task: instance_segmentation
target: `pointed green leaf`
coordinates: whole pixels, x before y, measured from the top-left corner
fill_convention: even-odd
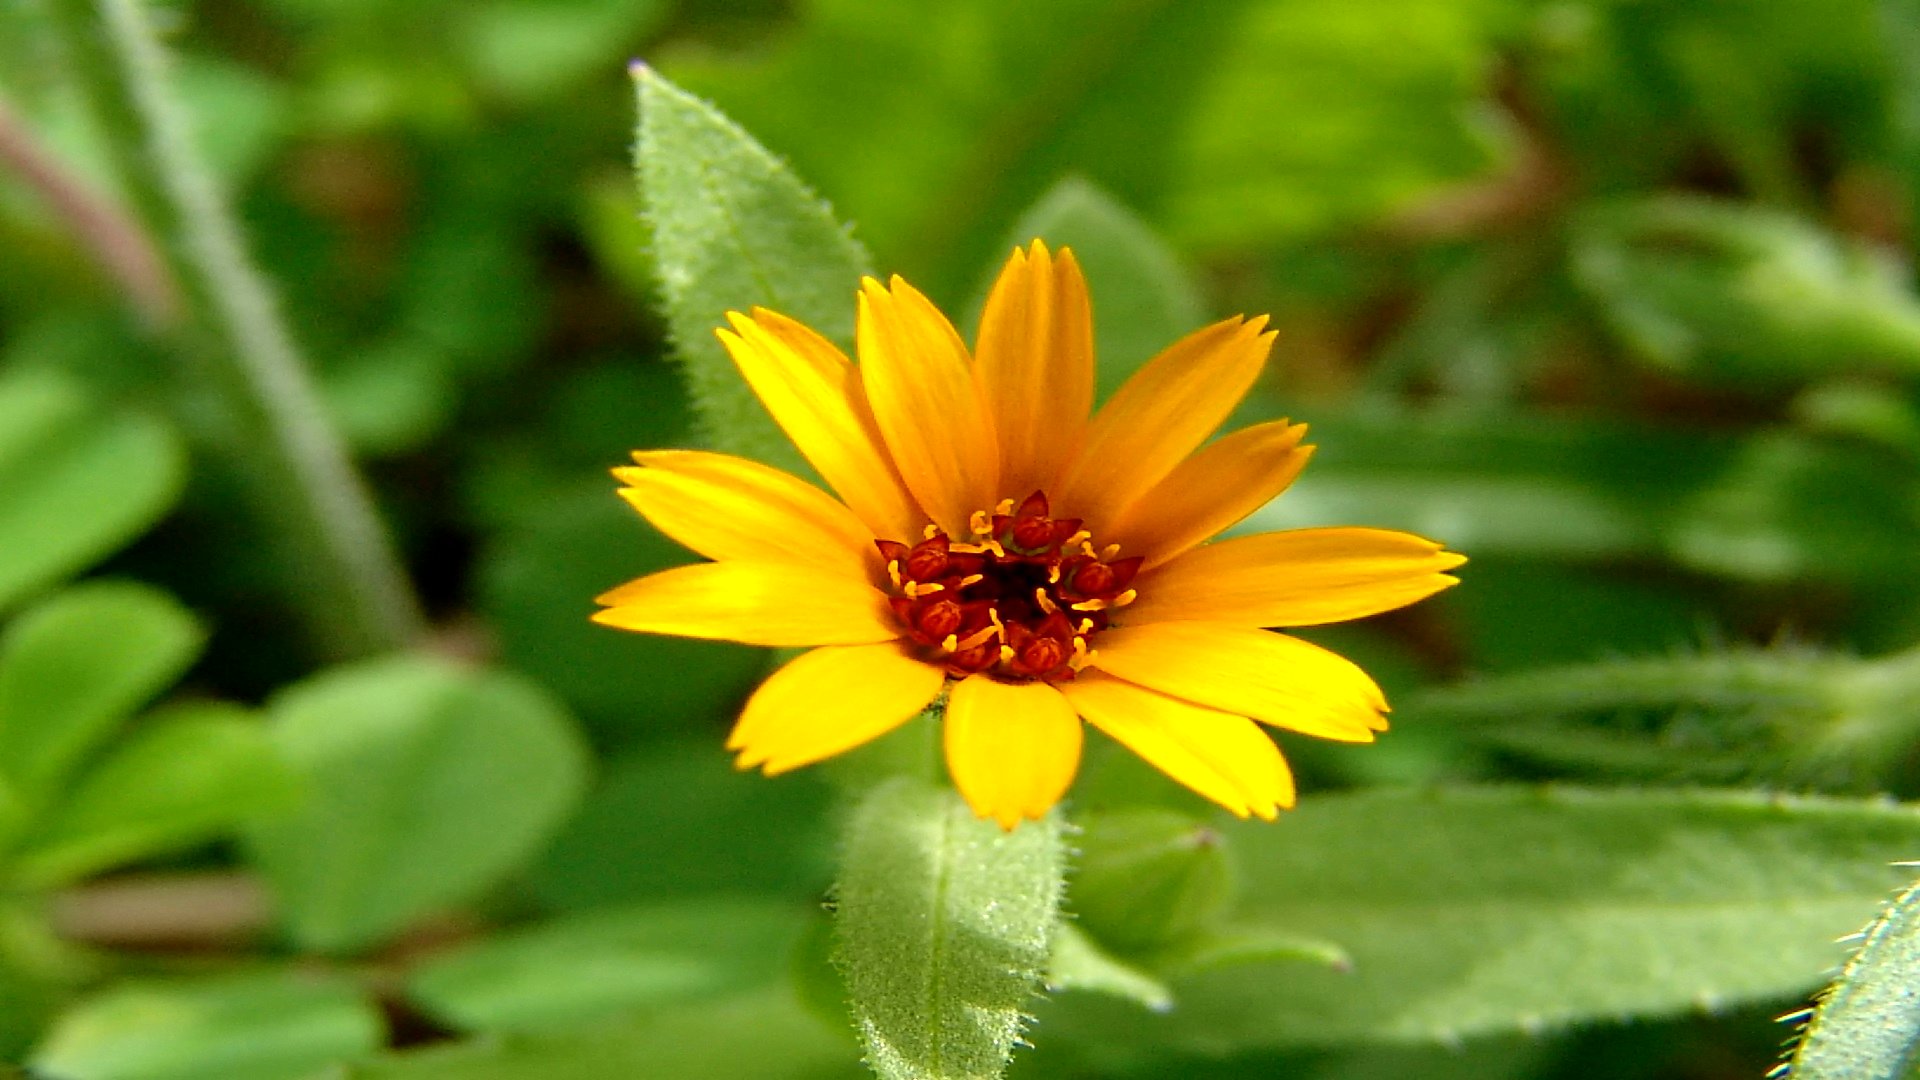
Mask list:
[[[875,788],[860,801],[847,826],[837,898],[836,960],[845,977],[854,1018],[866,1047],[868,1064],[885,1080],[987,1080],[1000,1076],[1028,1018],[1024,1010],[1041,987],[1062,887],[1063,857],[1057,815],[1007,831],[977,818],[953,791],[904,776]]]
[[[24,371],[0,377],[0,609],[99,560],[154,524],[175,502],[185,481],[186,457],[183,445],[171,429],[143,414],[101,410],[74,383],[48,372]]]
[[[1152,954],[1152,968],[1167,977],[1190,975],[1242,966],[1287,963],[1306,963],[1337,971],[1351,970],[1352,961],[1345,949],[1333,941],[1299,934],[1285,929],[1258,925],[1230,925],[1202,930],[1165,946]]]
[[[179,851],[221,836],[258,814],[290,805],[295,793],[295,776],[274,750],[260,721],[238,707],[214,705],[183,706],[145,723],[84,777],[70,795],[57,805],[16,857],[16,872],[30,885],[53,886],[131,861]]]
[[[1151,1011],[1164,1011],[1174,1006],[1173,994],[1164,983],[1147,973],[1106,952],[1089,936],[1068,920],[1055,926],[1052,950],[1045,984],[1050,992],[1083,991],[1105,994],[1134,1002]]]
[[[1796,1080],[1909,1080],[1920,1066],[1920,998],[1914,991],[1920,984],[1920,884],[1901,893],[1865,931],[1859,946],[1838,980],[1823,992],[1793,1053],[1787,1075]]]
[[[77,765],[139,707],[177,679],[200,653],[204,635],[194,616],[168,595],[132,582],[94,582],[69,589],[17,618],[0,638],[0,772],[29,798],[41,799],[66,780]]]
[[[1131,808],[1087,815],[1081,822],[1069,906],[1089,933],[1108,946],[1133,955],[1194,934],[1214,923],[1231,904],[1235,890],[1235,877],[1222,834],[1215,828],[1179,812],[1152,808]]]
[[[58,1020],[30,1060],[37,1073],[58,1080],[300,1080],[331,1064],[366,1057],[385,1041],[380,1013],[358,988],[344,980],[303,972],[269,972],[185,982],[124,984],[81,1003]]]
[[[532,854],[577,802],[586,779],[586,750],[568,714],[540,688],[513,675],[462,669],[444,661],[402,656],[332,670],[286,691],[271,703],[273,743],[301,777],[306,797],[297,812],[260,822],[247,835],[256,861],[279,893],[290,931],[306,947],[341,951],[372,943],[438,908],[468,900]]]
[[[692,96],[641,64],[634,68],[640,115],[635,161],[645,213],[651,221],[663,306],[711,447],[788,467],[799,465],[796,453],[748,388],[713,332],[726,325],[725,313],[763,305],[802,322],[846,347],[851,343],[857,284],[871,266],[865,252],[820,200],[777,159],[712,106]]]

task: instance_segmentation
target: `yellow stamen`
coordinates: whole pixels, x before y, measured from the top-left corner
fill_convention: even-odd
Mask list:
[[[940,530],[938,526],[934,523],[930,523],[923,528],[923,539],[931,540],[939,534]]]
[[[1083,618],[1080,623],[1077,629],[1078,634],[1083,635],[1089,634],[1093,632],[1094,626],[1093,620],[1089,618]]]
[[[1112,601],[1112,606],[1117,608],[1131,604],[1137,597],[1137,590],[1131,589],[1127,589],[1114,597]]]
[[[972,514],[969,521],[970,531],[977,535],[985,536],[990,535],[993,531],[991,519],[986,511],[975,510]]]
[[[903,589],[903,582],[899,560],[891,560],[887,565],[887,571],[892,585],[895,590]]]
[[[1118,556],[1121,550],[1121,546],[1117,543],[1111,543],[1101,553],[1100,557],[1102,561],[1111,562]]]
[[[1014,502],[1010,497],[1002,500],[994,507],[994,514],[1001,516],[1012,516],[1014,509]]]
[[[957,588],[964,589],[983,580],[986,575],[979,573],[964,576],[957,585]]]
[[[1088,530],[1082,529],[1069,536],[1063,543],[1063,547],[1075,547],[1087,544],[1090,540],[1092,535]]]
[[[1058,564],[1050,564],[1047,571],[1049,584],[1058,584],[1061,575],[1060,569]]]
[[[981,629],[958,643],[958,648],[954,651],[962,651],[974,648],[992,639],[992,638],[1001,631],[996,621],[996,625]]]
[[[1048,616],[1058,611],[1058,607],[1042,587],[1036,587],[1034,591],[1035,598],[1037,603]]]
[[[949,634],[943,640],[941,644],[941,649],[946,653],[952,653],[958,650],[958,640],[956,634]]]
[[[924,583],[918,582],[906,582],[903,587],[903,591],[908,598],[917,598],[921,596],[940,592],[945,590],[945,585],[937,582]]]
[[[1104,610],[1113,605],[1108,599],[1096,598],[1075,603],[1071,605],[1072,610],[1086,612],[1095,612]]]
[[[1003,662],[1011,662],[1017,657],[1017,653],[1011,646],[1003,644],[1000,649],[1000,657]]]

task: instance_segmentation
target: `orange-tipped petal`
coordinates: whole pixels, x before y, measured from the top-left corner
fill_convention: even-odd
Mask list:
[[[1042,682],[1006,683],[976,674],[961,681],[951,691],[944,723],[946,758],[954,784],[978,816],[995,820],[1005,829],[1013,829],[1022,819],[1041,819],[1067,791],[1077,771],[1083,740],[1082,726],[1074,710],[1054,687]]]
[[[1094,638],[1094,665],[1121,679],[1207,707],[1248,717],[1275,726],[1338,741],[1367,742],[1386,726],[1382,713],[1387,709],[1383,693],[1366,673],[1343,657],[1301,640],[1263,630],[1201,622],[1169,622],[1111,628]]]
[[[1126,554],[1145,556],[1148,566],[1162,564],[1232,526],[1284,491],[1305,467],[1314,447],[1298,445],[1307,428],[1283,420],[1250,426],[1217,440],[1181,462],[1169,475],[1131,504],[1115,527],[1102,533],[1102,539],[1119,543]]]
[[[1311,626],[1360,618],[1411,604],[1458,583],[1448,572],[1465,562],[1465,558],[1419,536],[1397,531],[1344,527],[1283,531],[1229,539],[1194,549],[1137,579],[1139,598],[1126,612],[1129,624],[1169,621],[1220,622],[1246,627]]]
[[[716,331],[749,385],[797,448],[876,537],[915,537],[926,520],[894,467],[869,408],[857,369],[836,346],[800,323],[771,311],[755,308],[751,316],[728,314],[733,329]]]
[[[742,458],[701,451],[675,450],[636,453],[633,458],[645,467],[616,469],[616,475],[627,484],[619,493],[659,530],[696,552],[713,559],[793,563],[802,566],[827,567],[841,576],[862,577],[877,569],[878,561],[871,530],[842,504],[810,484],[777,469]]]
[[[896,276],[888,289],[866,278],[859,297],[857,332],[861,376],[878,427],[906,486],[929,517],[956,538],[965,538],[972,513],[995,505],[998,457],[994,429],[973,376],[965,345],[946,318],[918,291]]]
[[[1087,520],[1097,533],[1116,521],[1133,502],[1153,488],[1218,427],[1252,386],[1265,361],[1272,341],[1263,317],[1248,321],[1235,318],[1204,328],[1175,343],[1134,374],[1096,414],[1061,487],[1057,510]]]
[[[890,731],[919,714],[937,696],[945,676],[942,669],[919,660],[898,643],[819,647],[786,664],[757,689],[746,705],[728,741],[728,749],[738,751],[738,768],[762,767],[767,775],[788,771],[857,747]]]
[[[1052,488],[1076,447],[1092,407],[1095,369],[1092,317],[1084,279],[1070,249],[1053,256],[1037,239],[1027,251],[1016,250],[997,279],[983,310],[976,342],[974,370],[992,415],[999,446],[1000,495],[1019,499],[1034,490]]]
[[[1271,821],[1280,809],[1294,805],[1295,789],[1291,772],[1273,741],[1249,719],[1167,696],[1098,672],[1089,672],[1059,686],[1062,693],[1083,718],[1174,779],[1244,819],[1249,813]]]
[[[789,563],[729,561],[678,567],[639,578],[596,598],[606,608],[592,615],[595,622],[633,631],[730,641],[772,647],[863,644],[894,640],[903,632],[878,588],[858,578],[819,572],[809,574]]]

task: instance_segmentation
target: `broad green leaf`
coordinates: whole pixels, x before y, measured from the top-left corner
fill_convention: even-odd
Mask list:
[[[237,707],[213,705],[181,706],[146,722],[89,771],[28,838],[16,858],[16,873],[29,884],[52,887],[127,862],[182,850],[228,833],[257,815],[292,804],[296,778],[275,751],[258,719]]]
[[[0,376],[0,610],[106,556],[155,523],[175,502],[185,481],[186,459],[183,444],[169,428],[142,413],[102,411],[72,382],[47,372],[25,371]]]
[[[784,982],[790,955],[806,921],[804,908],[792,905],[718,897],[666,906],[614,909],[574,916],[486,941],[434,959],[416,971],[406,986],[411,999],[459,1029],[477,1032],[523,1032],[574,1026]]]
[[[566,712],[538,687],[510,674],[469,670],[428,658],[400,657],[336,668],[285,691],[270,703],[273,743],[299,774],[307,797],[297,812],[261,821],[248,832],[252,855],[279,895],[288,928],[301,945],[329,951],[350,950],[376,942],[437,909],[469,900],[527,859],[574,806],[586,781],[586,751]]]
[[[1920,1066],[1920,1000],[1913,991],[1920,983],[1920,888],[1919,884],[1900,893],[1865,930],[1856,951],[1837,980],[1823,991],[1792,1053],[1787,1074],[1796,1080],[1909,1080]]]
[[[1196,283],[1169,246],[1141,219],[1093,183],[1072,176],[1055,185],[1022,215],[1007,239],[1007,248],[1024,246],[1037,237],[1054,248],[1071,247],[1087,278],[1096,328],[1098,355],[1098,398],[1105,399],[1150,358],[1181,337],[1203,326],[1207,313]],[[963,324],[974,325],[992,279],[987,278],[973,306],[977,316]],[[990,275],[998,275],[1001,261],[990,266]]]
[[[1470,788],[1311,795],[1277,823],[1229,826],[1245,885],[1241,918],[1340,943],[1352,956],[1351,970],[1238,968],[1177,979],[1171,985],[1180,1007],[1164,1017],[1121,1012],[1092,996],[1059,999],[1048,1010],[1048,1037],[1094,1041],[1115,1062],[1147,1050],[1219,1053],[1241,1048],[1376,1041],[1451,1041],[1480,1034],[1538,1030],[1591,1019],[1660,1015],[1779,998],[1805,990],[1839,959],[1835,936],[1864,923],[1902,873],[1888,864],[1920,844],[1920,810],[1883,803],[1794,799],[1738,794]]]
[[[38,1074],[54,1080],[304,1080],[325,1066],[368,1056],[384,1042],[384,1025],[376,1007],[346,980],[304,972],[268,972],[184,982],[124,984],[80,1003],[57,1021],[29,1061]]]
[[[592,1029],[536,1035],[513,1035],[394,1054],[346,1070],[346,1080],[608,1080],[625,1077],[689,1080],[860,1080],[871,1075],[858,1065],[858,1049],[841,1033],[805,1012],[783,989],[687,1004],[634,1020]]]
[[[500,0],[467,8],[459,34],[460,48],[479,79],[503,96],[516,100],[546,100],[598,72],[611,70],[659,24],[670,8],[663,0],[569,0],[565,2],[528,3],[523,0]]]
[[[1134,1002],[1151,1011],[1164,1011],[1175,1006],[1172,994],[1165,984],[1151,975],[1104,951],[1097,942],[1069,921],[1063,921],[1054,928],[1052,948],[1045,983],[1049,992],[1082,991],[1105,994]]]
[[[1161,809],[1131,808],[1087,815],[1081,819],[1068,906],[1091,935],[1108,946],[1133,955],[1200,932],[1215,923],[1232,904],[1237,880],[1220,831],[1187,815]]]
[[[871,265],[864,251],[826,207],[791,171],[721,112],[639,64],[634,69],[640,112],[636,165],[644,210],[650,221],[666,315],[711,447],[795,468],[799,457],[748,388],[714,334],[729,312],[764,306],[794,318],[846,347],[851,342],[857,285]]]
[[[173,598],[148,587],[129,582],[94,582],[73,587],[17,618],[0,637],[0,773],[28,799],[42,800],[65,781],[86,757],[140,706],[173,683],[198,656],[205,635],[193,616]]]
[[[869,1065],[885,1080],[983,1080],[1000,1076],[1028,1019],[1025,1011],[1041,987],[1062,887],[1063,855],[1057,816],[1023,824],[1009,833],[977,817],[953,791],[904,776],[874,788],[863,798],[847,824],[838,884],[835,959],[843,974]]]
[[[1166,945],[1151,955],[1151,968],[1168,978],[1223,970],[1239,966],[1303,963],[1343,972],[1352,969],[1352,959],[1338,943],[1322,938],[1306,936],[1284,928],[1254,925],[1227,925],[1201,930]]]

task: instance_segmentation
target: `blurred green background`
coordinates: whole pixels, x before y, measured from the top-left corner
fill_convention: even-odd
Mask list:
[[[1038,235],[1078,250],[1092,282],[1104,391],[1173,337],[1227,313],[1272,313],[1276,357],[1239,420],[1303,419],[1321,450],[1299,485],[1247,527],[1359,524],[1417,530],[1471,556],[1462,587],[1416,609],[1309,635],[1361,660],[1396,701],[1395,730],[1375,747],[1282,742],[1301,775],[1303,809],[1265,830],[1233,828],[1144,768],[1097,749],[1072,805],[1087,831],[1068,909],[1148,987],[1108,977],[1044,1003],[1015,1077],[1760,1077],[1775,1061],[1793,1011],[1920,847],[1920,826],[1871,796],[1920,797],[1912,649],[1920,644],[1920,305],[1911,280],[1920,185],[1920,4],[1909,0],[680,0],[184,0],[151,9],[178,59],[178,92],[421,592],[441,657],[349,664],[302,623],[298,557],[253,518],[173,337],[144,325],[123,284],[18,164],[0,174],[0,1049],[52,1078],[842,1077],[863,1075],[824,954],[837,795],[823,769],[770,781],[730,772],[720,739],[769,657],[748,648],[622,635],[587,623],[596,592],[689,557],[615,499],[606,470],[635,448],[696,444],[702,430],[677,367],[657,284],[679,267],[652,239],[633,180],[635,56],[731,117],[828,201],[876,265],[919,284],[969,332],[987,280],[1012,246]],[[110,206],[120,183],[43,0],[0,7],[1,128]],[[1163,908],[1102,892],[1101,854],[1170,845]],[[1368,956],[1435,950],[1405,1001],[1363,982]],[[1200,960],[1167,951],[1215,915],[1267,927]],[[1698,794],[1702,785],[1849,798],[1806,813]],[[1170,979],[1174,1020],[1147,1010]]]

